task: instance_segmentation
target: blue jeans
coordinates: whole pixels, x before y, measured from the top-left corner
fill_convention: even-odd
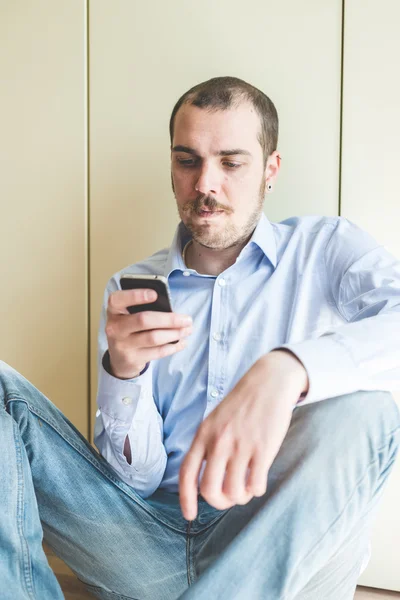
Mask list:
[[[279,600],[351,600],[368,546],[370,525],[396,455],[399,441],[399,410],[388,392],[358,392],[295,408],[288,433],[269,473],[267,494],[246,504],[223,511],[216,510],[200,497],[198,519],[188,523],[181,515],[178,495],[160,490],[145,500],[119,478],[117,474],[56,407],[24,378],[4,363],[0,363],[0,482],[1,507],[0,528],[0,596],[2,600],[59,600],[63,594],[42,550],[42,537],[97,598],[141,600]]]

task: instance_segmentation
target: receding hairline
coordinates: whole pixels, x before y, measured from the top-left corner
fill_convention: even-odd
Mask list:
[[[190,98],[187,102],[186,99],[181,105],[175,115],[173,123],[174,124],[173,131],[173,136],[175,136],[175,126],[176,120],[178,116],[184,109],[188,107],[192,107],[196,109],[211,113],[215,113],[219,112],[223,113],[236,110],[242,106],[247,105],[252,113],[254,114],[258,122],[257,139],[262,148],[262,121],[261,117],[251,101],[247,98],[243,98],[243,100],[232,105],[226,108],[222,107],[211,106],[201,107],[195,105],[191,103]],[[172,151],[174,146],[173,141],[173,137],[171,143],[171,149]]]
[[[247,106],[250,112],[254,114],[262,128],[262,120],[260,115],[254,105],[249,99],[243,98],[243,100],[239,102],[236,102],[228,107],[210,106],[201,107],[197,106],[188,100],[188,101],[185,100],[181,105],[174,116],[174,132],[175,130],[175,124],[177,116],[182,113],[185,109],[192,108],[196,109],[200,111],[211,113],[224,113],[232,111],[232,112]]]

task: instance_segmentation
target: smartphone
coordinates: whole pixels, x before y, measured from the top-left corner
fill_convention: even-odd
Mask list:
[[[125,274],[120,279],[120,283],[122,290],[137,289],[151,289],[156,291],[158,295],[155,302],[126,307],[130,314],[134,314],[143,311],[150,311],[173,312],[172,305],[167,278],[160,275]],[[175,344],[180,340],[177,340],[170,343]]]
[[[128,311],[133,314],[143,311],[151,311],[172,312],[172,305],[167,278],[160,275],[125,274],[120,279],[120,283],[122,290],[137,289],[151,289],[156,291],[158,295],[156,300],[153,302],[127,307]]]

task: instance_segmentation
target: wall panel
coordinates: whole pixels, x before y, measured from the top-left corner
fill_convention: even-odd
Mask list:
[[[42,0],[32,3],[19,0],[3,0],[0,5],[0,67],[2,82],[0,101],[1,139],[1,175],[0,179],[1,215],[0,258],[2,285],[0,301],[1,326],[0,357],[20,371],[48,396],[84,434],[88,434],[87,365],[86,173],[86,28],[85,3],[80,0]]]
[[[399,69],[400,59],[400,3],[396,0],[382,0],[377,11],[377,4],[371,0],[353,0],[346,2],[345,19],[343,131],[342,166],[342,191],[341,214],[363,227],[400,259],[399,223],[400,219],[400,196],[398,178],[400,159],[400,73]],[[380,507],[372,538],[372,558],[369,566],[359,582],[364,585],[400,590],[400,574],[397,548],[400,537],[400,463],[397,461]],[[400,393],[396,392],[395,398],[400,405]]]

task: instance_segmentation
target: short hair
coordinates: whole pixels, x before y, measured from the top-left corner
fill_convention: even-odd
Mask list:
[[[184,104],[189,104],[201,108],[212,110],[226,110],[247,101],[252,104],[260,118],[261,128],[258,138],[263,151],[265,165],[271,153],[275,151],[277,147],[279,124],[277,111],[274,104],[267,95],[255,87],[236,77],[225,76],[210,79],[191,88],[181,96],[175,105],[172,112],[169,125],[171,144],[173,140],[175,117],[180,107]]]

